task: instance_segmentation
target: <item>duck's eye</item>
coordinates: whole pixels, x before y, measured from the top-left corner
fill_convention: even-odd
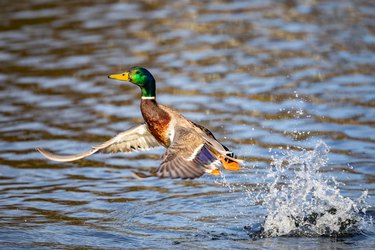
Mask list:
[[[139,74],[140,74],[140,71],[137,71],[134,73]]]

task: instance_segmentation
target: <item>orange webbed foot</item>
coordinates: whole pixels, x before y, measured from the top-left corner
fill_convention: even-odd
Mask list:
[[[241,169],[240,165],[236,162],[226,158],[223,156],[219,156],[219,158],[223,166],[226,170],[232,171],[236,171]]]
[[[216,167],[214,167],[209,169],[208,169],[205,171],[209,174],[216,176],[220,176],[221,174],[220,170]]]

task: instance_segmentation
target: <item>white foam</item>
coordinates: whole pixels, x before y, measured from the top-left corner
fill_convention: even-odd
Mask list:
[[[364,214],[367,209],[366,199],[367,195],[367,191],[363,192],[362,196],[356,200],[342,196],[338,187],[339,183],[334,179],[318,171],[323,167],[327,166],[329,148],[323,141],[319,141],[313,150],[303,150],[298,153],[288,150],[281,156],[274,159],[267,177],[271,179],[269,186],[269,191],[264,196],[264,205],[267,210],[267,215],[263,227],[264,231],[262,235],[270,237],[287,235],[290,236],[297,236],[301,235],[308,236],[326,236],[341,235],[349,232],[353,230],[359,230],[369,221],[359,214]]]

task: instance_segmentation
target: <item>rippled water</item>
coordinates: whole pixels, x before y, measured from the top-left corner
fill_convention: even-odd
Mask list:
[[[373,1],[198,1],[49,1],[5,1],[0,2],[0,241],[2,248],[70,248],[74,247],[97,248],[260,248],[271,249],[310,248],[370,248],[375,246],[374,226],[370,223],[357,233],[338,239],[330,237],[269,237],[253,240],[248,228],[270,219],[269,189],[290,183],[296,172],[289,170],[274,179],[268,178],[274,161],[282,158],[280,152],[296,155],[305,150],[313,150],[320,139],[330,148],[327,165],[322,165],[317,174],[336,179],[337,183],[326,183],[326,188],[339,191],[340,195],[356,203],[366,189],[369,194],[364,202],[366,216],[374,215],[375,208],[374,190],[375,186],[375,5]],[[205,176],[196,180],[140,179],[133,178],[132,171],[147,172],[158,166],[162,149],[131,154],[98,155],[72,163],[56,163],[46,160],[33,149],[39,145],[61,153],[72,153],[85,150],[142,121],[139,109],[139,89],[129,84],[122,84],[106,79],[107,74],[122,72],[135,64],[147,67],[157,78],[159,102],[173,106],[188,117],[208,127],[222,141],[248,162],[240,172],[227,172],[221,177]]]

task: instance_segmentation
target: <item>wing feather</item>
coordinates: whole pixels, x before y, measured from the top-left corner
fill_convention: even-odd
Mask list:
[[[159,167],[155,172],[157,176],[165,178],[195,178],[199,177],[205,173],[206,167],[216,160],[216,158],[206,145],[202,139],[194,133],[193,133],[188,129],[181,127],[177,127],[175,130],[175,136],[170,146],[162,157],[162,162]]]
[[[132,128],[119,134],[111,139],[99,145],[93,146],[92,149],[82,153],[71,155],[61,155],[55,154],[47,150],[40,148],[36,149],[45,157],[51,160],[62,162],[66,162],[78,160],[86,157],[98,152],[108,153],[125,152],[125,153],[135,151],[143,150],[147,150],[156,147],[161,146],[158,142],[148,130],[145,124],[143,124]]]

